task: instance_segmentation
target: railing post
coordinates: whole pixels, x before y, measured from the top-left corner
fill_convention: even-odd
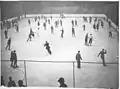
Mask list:
[[[27,79],[26,68],[26,63],[24,59],[24,65],[25,77],[25,81],[27,87]]]
[[[74,60],[73,63],[73,86],[75,89],[75,69]]]

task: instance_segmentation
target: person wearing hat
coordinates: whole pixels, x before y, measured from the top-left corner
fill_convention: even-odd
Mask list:
[[[9,77],[8,87],[16,87],[15,81],[11,79],[13,78],[10,76]]]
[[[106,66],[105,59],[105,55],[107,52],[105,49],[101,49],[103,50],[99,52],[101,53],[98,54],[98,58],[100,54],[101,55],[102,63],[103,61],[103,66]]]
[[[67,85],[66,85],[63,77],[60,77],[58,81],[60,84],[59,88],[60,87],[67,87]]]
[[[18,86],[21,87],[25,87],[25,85],[23,85],[23,81],[21,80],[18,81]]]
[[[80,60],[82,60],[82,58],[79,50],[78,53],[76,55],[77,64],[77,68],[81,68]]]

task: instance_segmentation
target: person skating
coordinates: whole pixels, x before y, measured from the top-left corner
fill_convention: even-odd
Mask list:
[[[100,51],[97,57],[99,57],[99,55],[101,55],[102,63],[103,61],[103,66],[106,66],[105,59],[105,54],[108,52],[104,49],[101,50],[103,51]]]
[[[73,26],[72,29],[72,36],[75,37],[75,30]]]
[[[92,21],[92,17],[90,15],[89,19],[89,23],[93,22]]]
[[[65,84],[65,81],[63,77],[60,77],[58,81],[60,84],[59,88],[60,87],[67,87],[67,84]]]
[[[90,34],[89,41],[89,46],[93,45],[92,44],[93,38],[92,34]]]
[[[74,26],[74,21],[72,19],[71,24],[72,22],[72,26]]]
[[[17,57],[16,50],[14,50],[13,55],[13,61],[14,63],[13,68],[17,68],[18,67],[17,64]]]
[[[61,33],[61,38],[65,37],[62,35],[64,35],[64,31],[62,27],[62,30],[59,31],[63,31]]]
[[[99,23],[97,23],[96,28],[97,31],[99,31]]]
[[[11,46],[11,37],[10,37],[7,42],[7,45],[5,49],[8,50],[6,49],[10,50]]]
[[[33,31],[32,32],[32,28],[30,28],[30,32],[28,36],[27,43],[29,40],[30,42],[33,36],[33,39],[35,35]]]
[[[83,59],[82,58],[79,50],[78,53],[76,55],[77,67],[77,68],[81,68],[81,61],[79,61]]]
[[[49,43],[46,41],[47,42],[43,45],[47,48],[46,49],[51,56],[52,53],[50,49]]]
[[[5,39],[8,39],[8,30],[6,30],[4,31]]]
[[[13,63],[14,59],[13,60],[14,56],[14,51],[11,51],[11,58],[10,56],[11,67],[13,67],[13,65],[14,61]]]
[[[60,20],[60,24],[62,27],[62,20]]]
[[[75,20],[75,26],[77,26],[77,20]]]
[[[88,32],[85,37],[85,45],[88,45]]]
[[[51,27],[51,34],[55,33],[54,32],[54,29],[52,25]]]
[[[86,29],[85,23],[83,26],[83,31],[87,30]]]
[[[44,21],[43,25],[45,30],[46,30],[46,23]]]
[[[30,26],[31,23],[30,19],[28,19],[28,23]]]

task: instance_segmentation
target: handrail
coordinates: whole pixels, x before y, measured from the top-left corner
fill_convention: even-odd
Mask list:
[[[40,61],[36,60],[38,61],[34,60],[19,60],[17,61],[21,61],[25,62],[23,61],[30,62],[45,62],[58,63],[74,63],[72,62],[76,63],[76,61]],[[91,62],[85,61],[81,61],[81,63],[86,63],[90,64],[88,63],[95,64],[102,64],[102,62]],[[120,64],[117,62],[106,62],[106,64]],[[0,60],[3,61],[11,61],[9,60]]]

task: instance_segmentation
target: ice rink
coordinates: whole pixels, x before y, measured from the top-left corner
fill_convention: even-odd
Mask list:
[[[2,46],[1,50],[2,62],[1,67],[2,65],[2,76],[4,77],[5,83],[7,86],[9,76],[12,76],[16,83],[20,79],[24,80],[24,84],[28,86],[54,87],[58,87],[59,83],[57,82],[60,77],[64,77],[66,85],[71,88],[73,87],[78,88],[118,88],[118,75],[119,77],[118,70],[118,58],[117,58],[119,55],[118,50],[119,52],[119,46],[117,38],[118,38],[116,31],[112,28],[109,28],[108,23],[101,18],[102,17],[97,17],[97,19],[101,19],[104,23],[104,27],[100,27],[98,32],[94,31],[93,26],[94,20],[94,16],[91,23],[89,23],[89,18],[87,18],[88,22],[83,21],[83,17],[76,17],[73,15],[75,17],[64,18],[62,19],[63,23],[62,24],[64,25],[57,27],[59,28],[55,28],[54,23],[56,20],[60,20],[62,18],[55,18],[53,17],[50,24],[47,24],[47,28],[45,31],[42,25],[44,21],[42,18],[40,21],[40,29],[38,32],[38,28],[37,24],[38,20],[35,22],[34,18],[30,18],[31,22],[31,25],[28,24],[28,18],[25,18],[19,21],[19,32],[16,32],[15,28],[10,28],[8,31],[8,36],[11,37],[11,50],[16,50],[17,55],[18,59],[18,64],[19,68],[15,69],[11,68],[10,65],[10,55],[11,51],[5,50],[6,45],[7,41],[4,36],[4,33],[5,27],[2,31]],[[86,33],[92,34],[93,36],[93,41],[92,46],[85,46],[84,43]],[[108,63],[106,67],[103,66],[102,61],[100,57],[97,57],[98,54],[103,48],[107,50],[107,54],[105,55],[105,59],[106,63]],[[83,59],[81,65],[81,69],[78,69],[77,66],[75,57],[78,51],[79,49]],[[28,35],[30,30],[31,27],[35,33],[36,31],[35,37],[31,42],[27,42]],[[46,40],[50,43],[52,54],[53,55],[49,55],[44,46]],[[75,26],[75,37],[72,37],[72,26],[71,21],[73,20],[77,20],[77,26]],[[60,38],[62,27],[64,30],[64,37]],[[113,34],[113,38],[110,38],[108,32],[110,30],[111,30]],[[51,34],[51,30],[50,26],[53,25],[54,27],[54,34]],[[83,24],[87,25],[86,26],[86,30],[84,32],[83,29]]]

